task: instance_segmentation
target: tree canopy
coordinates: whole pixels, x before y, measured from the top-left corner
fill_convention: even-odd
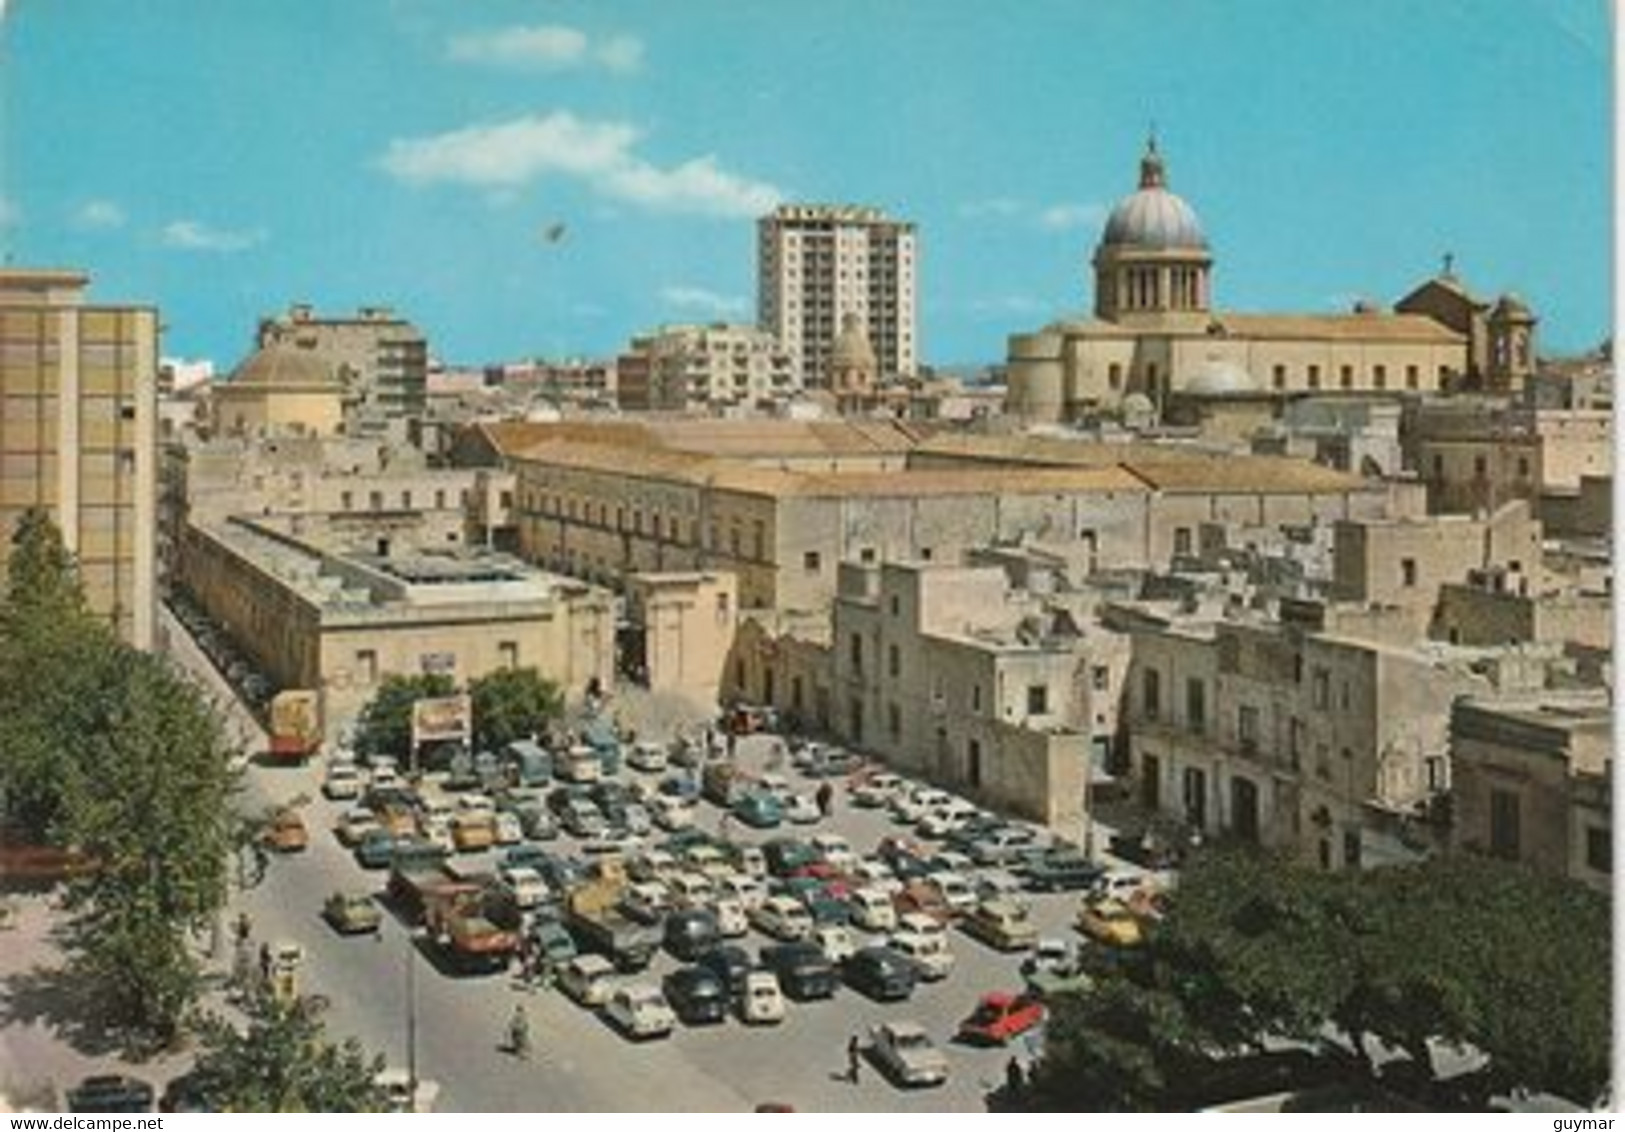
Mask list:
[[[1057,1010],[1039,1085],[1079,1103],[1078,1088],[1094,1089],[1093,1103],[1128,1109],[1165,1107],[1170,1095],[1217,1059],[1283,1048],[1326,1049],[1333,1038],[1369,1073],[1378,1043],[1407,1056],[1414,1076],[1431,1087],[1436,1071],[1432,1053],[1441,1045],[1479,1052],[1488,1063],[1470,1079],[1474,1105],[1519,1086],[1592,1104],[1608,1082],[1610,1043],[1610,927],[1607,901],[1582,886],[1501,862],[1454,856],[1411,865],[1337,873],[1313,871],[1256,853],[1217,851],[1200,855],[1182,877],[1172,911],[1152,933],[1139,961],[1108,970],[1091,1001]]]
[[[412,675],[390,674],[384,676],[376,693],[363,710],[357,724],[354,749],[361,755],[403,758],[410,752],[413,703],[419,699],[453,695],[457,687],[450,676],[440,672]]]
[[[475,747],[482,750],[499,751],[512,741],[544,732],[549,723],[561,717],[564,709],[563,695],[557,684],[542,677],[535,668],[499,669],[471,681],[469,686],[472,702]]]
[[[375,1081],[384,1064],[381,1057],[368,1057],[353,1038],[338,1043],[329,1039],[317,1008],[307,997],[281,1003],[262,989],[254,992],[245,1005],[245,1025],[239,1026],[216,1014],[199,1025],[200,1051],[192,1076],[196,1097],[215,1110],[237,1112],[386,1112],[388,1098]]]

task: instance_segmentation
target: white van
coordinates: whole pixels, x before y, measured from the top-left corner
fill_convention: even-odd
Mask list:
[[[954,956],[949,948],[946,933],[925,934],[907,931],[902,931],[893,935],[888,942],[889,946],[911,961],[922,980],[931,981],[946,978],[952,971],[954,964]]]
[[[558,773],[566,782],[579,783],[594,783],[600,779],[602,771],[602,763],[596,752],[590,746],[578,745],[568,749],[559,761]]]
[[[751,971],[745,975],[739,997],[740,1014],[743,1021],[754,1024],[775,1024],[783,1021],[786,1015],[785,1002],[775,975],[767,971]]]
[[[848,897],[853,922],[861,928],[875,932],[886,932],[895,930],[898,925],[896,909],[889,895],[882,889],[875,887],[865,887],[854,890]]]

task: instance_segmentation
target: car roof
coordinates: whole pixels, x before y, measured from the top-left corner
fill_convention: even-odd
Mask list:
[[[889,1030],[894,1036],[926,1036],[926,1030],[922,1025],[911,1020],[894,1020],[881,1023],[882,1028]]]

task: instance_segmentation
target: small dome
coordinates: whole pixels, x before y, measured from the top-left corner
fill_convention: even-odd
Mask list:
[[[1531,310],[1517,294],[1508,292],[1501,295],[1491,313],[1491,318],[1504,321],[1530,321],[1533,317]]]
[[[273,344],[261,348],[240,364],[233,373],[230,384],[237,387],[330,386],[338,389],[340,384],[331,365],[315,352],[298,348]]]
[[[1222,396],[1258,392],[1258,385],[1245,368],[1231,361],[1210,358],[1184,382],[1183,392],[1200,396]]]
[[[1151,250],[1176,249],[1207,249],[1208,243],[1195,212],[1183,199],[1166,188],[1164,165],[1152,139],[1141,162],[1140,186],[1138,190],[1118,203],[1107,219],[1101,246],[1139,248]]]

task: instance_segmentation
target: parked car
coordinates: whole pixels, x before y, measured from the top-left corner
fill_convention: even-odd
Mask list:
[[[580,1005],[590,1008],[600,1006],[607,1002],[621,978],[613,962],[601,955],[590,953],[580,955],[566,962],[557,975],[557,985],[562,992]]]
[[[996,898],[979,902],[973,910],[961,920],[960,925],[965,933],[1000,951],[1024,950],[1034,947],[1038,940],[1038,929],[1025,905],[1012,900]]]
[[[305,850],[308,845],[308,833],[304,821],[296,810],[289,808],[279,809],[272,817],[263,835],[264,844],[276,852],[295,852]]]
[[[156,1092],[151,1084],[138,1078],[124,1075],[103,1074],[87,1076],[66,1093],[67,1110],[71,1113],[104,1113],[151,1112]]]
[[[953,916],[953,911],[936,885],[923,879],[908,882],[892,902],[899,916],[918,915],[929,917],[945,925]]]
[[[617,906],[627,916],[644,924],[659,924],[672,909],[671,892],[664,883],[657,881],[643,881],[629,886],[621,895]]]
[[[766,883],[759,877],[747,874],[735,873],[718,879],[717,890],[722,897],[736,899],[748,911],[762,903],[769,895]]]
[[[1076,918],[1076,929],[1086,936],[1104,945],[1123,948],[1137,947],[1143,942],[1144,934],[1140,920],[1119,900],[1104,897],[1085,901]]]
[[[889,938],[887,946],[914,964],[919,977],[922,981],[936,981],[947,977],[952,972],[955,960],[944,933],[919,933],[911,931],[899,931]]]
[[[804,794],[792,794],[782,802],[782,816],[793,824],[802,825],[816,824],[823,816],[815,800]]]
[[[716,914],[706,908],[687,908],[672,912],[666,917],[663,938],[665,949],[676,958],[685,962],[691,962],[717,945],[723,937]]]
[[[548,885],[539,872],[534,867],[503,865],[498,869],[498,878],[509,894],[515,907],[524,910],[532,909],[546,902],[551,894]]]
[[[1012,862],[1037,845],[1037,833],[1027,826],[1008,825],[989,830],[981,837],[971,842],[968,849],[969,856],[979,865],[1000,865]]]
[[[653,824],[663,830],[670,832],[692,827],[694,823],[694,807],[691,800],[665,794],[658,794],[649,800],[648,806]]]
[[[628,765],[637,770],[652,773],[664,772],[668,765],[668,754],[665,746],[653,741],[641,740],[634,743],[627,758]]]
[[[1037,892],[1078,891],[1092,889],[1105,870],[1077,850],[1059,849],[1024,858],[1024,864],[1021,870],[1026,888]]]
[[[787,1012],[782,992],[776,977],[771,971],[753,970],[744,975],[739,989],[739,1008],[741,1019],[749,1024],[776,1024],[783,1021]]]
[[[727,983],[715,972],[703,966],[685,966],[667,975],[663,981],[662,986],[666,999],[679,1019],[687,1025],[715,1024],[725,1020],[731,995]]]
[[[744,795],[732,807],[732,815],[743,823],[753,828],[763,829],[774,828],[781,824],[784,818],[784,812],[779,802],[771,796],[765,793],[756,792]]]
[[[354,855],[358,863],[364,868],[374,870],[387,868],[391,862],[396,846],[402,839],[385,829],[375,828],[368,831],[354,847]]]
[[[959,1026],[958,1035],[961,1040],[977,1044],[1002,1045],[1042,1024],[1046,1015],[1044,1004],[1035,993],[1027,990],[1015,993],[993,992],[982,996],[974,1010]]]
[[[336,931],[344,935],[374,933],[380,930],[382,916],[378,907],[368,895],[351,893],[334,893],[323,904],[323,916]]]
[[[857,945],[850,929],[842,925],[824,924],[815,927],[810,937],[811,941],[818,946],[828,960],[837,967],[857,952]]]
[[[974,888],[965,875],[957,872],[945,871],[932,873],[928,879],[936,888],[953,915],[965,914],[974,909],[978,899]]]
[[[765,947],[761,953],[761,966],[774,973],[783,992],[791,998],[799,1001],[828,998],[834,995],[839,981],[835,967],[816,943],[804,941]]]
[[[556,839],[559,835],[559,829],[556,817],[544,804],[532,802],[521,805],[516,810],[522,834],[527,838],[538,841]]]
[[[354,764],[340,763],[329,766],[323,782],[322,793],[331,800],[351,800],[360,798],[365,784],[361,771]]]
[[[1084,968],[1080,954],[1066,940],[1045,937],[1039,941],[1032,955],[1022,962],[1020,969],[1026,988],[1040,998],[1048,999],[1057,994],[1087,991],[1094,983]]]
[[[748,952],[738,945],[722,944],[701,956],[697,964],[710,970],[721,978],[732,994],[740,988],[746,974],[754,968],[754,964]]]
[[[806,937],[813,929],[813,919],[806,907],[793,897],[780,895],[769,897],[750,913],[752,923],[757,929],[774,938],[784,941],[794,941]]]
[[[858,950],[842,968],[843,977],[849,985],[872,998],[882,1001],[905,1000],[912,994],[917,980],[916,968],[909,959],[888,946],[872,946]]]
[[[881,1023],[871,1031],[869,1050],[871,1058],[878,1068],[897,1084],[904,1086],[931,1086],[945,1083],[948,1076],[948,1062],[943,1052],[934,1045],[923,1027],[916,1022],[899,1020]]]
[[[862,808],[881,808],[886,806],[889,802],[905,785],[902,779],[891,773],[875,773],[849,791],[849,800],[852,805]]]
[[[376,816],[371,809],[363,807],[352,807],[341,814],[335,826],[335,833],[341,844],[348,848],[354,848],[368,832],[381,829]]]
[[[628,1037],[640,1040],[669,1036],[676,1023],[676,1016],[657,985],[639,983],[615,989],[605,1007],[605,1017]]]

